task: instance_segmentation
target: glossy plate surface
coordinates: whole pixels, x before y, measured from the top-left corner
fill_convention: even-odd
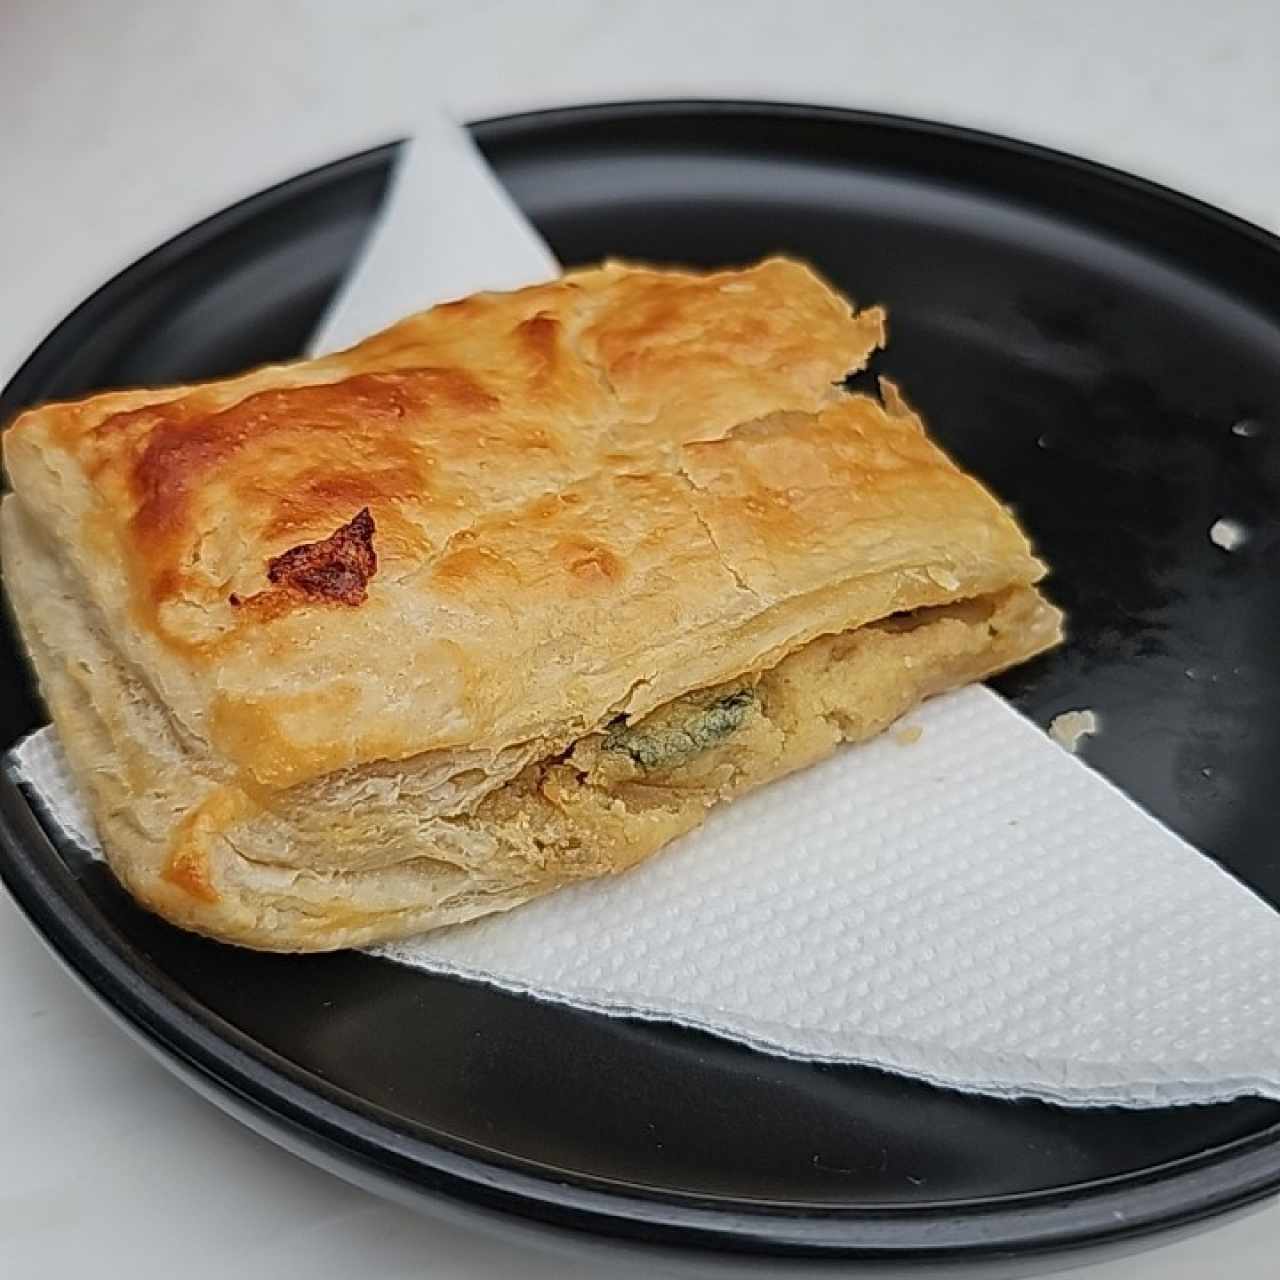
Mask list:
[[[1079,161],[981,135],[892,118],[809,108],[697,103],[585,108],[484,122],[474,131],[500,175],[567,264],[613,255],[712,266],[782,250],[811,260],[857,300],[889,305],[892,345],[875,367],[899,380],[945,446],[1013,505],[1055,570],[1049,589],[1070,616],[1070,644],[999,682],[1001,691],[1042,724],[1066,708],[1093,707],[1106,725],[1086,757],[1166,823],[1280,904],[1280,788],[1280,252],[1273,238],[1184,198]],[[279,958],[224,947],[181,934],[135,909],[103,870],[58,853],[8,782],[0,794],[0,870],[24,909],[72,968],[161,1053],[281,1137],[354,1174],[565,1223],[655,1240],[755,1249],[918,1257],[1077,1244],[1198,1217],[1280,1186],[1280,1106],[1259,1102],[1155,1112],[1074,1111],[961,1096],[876,1072],[782,1061],[691,1032],[582,1014],[353,955]],[[360,243],[387,181],[392,147],[297,178],[193,228],[107,284],[53,333],[7,388],[2,410],[106,387],[208,377],[297,352]],[[0,748],[44,720],[10,632],[0,634]],[[1250,530],[1246,545],[1229,554],[1209,540],[1209,527],[1226,515]]]

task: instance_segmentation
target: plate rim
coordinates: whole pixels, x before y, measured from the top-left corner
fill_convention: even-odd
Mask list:
[[[124,950],[76,903],[77,879],[8,773],[0,781],[0,874],[25,916],[72,974],[162,1060],[243,1121],[248,1105],[278,1141],[287,1133],[360,1166],[367,1176],[556,1223],[669,1244],[870,1258],[931,1259],[1045,1251],[1088,1245],[1194,1221],[1265,1196],[1280,1187],[1280,1124],[1160,1165],[1070,1187],[969,1200],[900,1204],[810,1204],[647,1189],[557,1169],[437,1132],[430,1138],[397,1125],[385,1110],[287,1062],[166,982],[164,973]],[[786,119],[885,130],[925,145],[944,140],[1087,176],[1214,224],[1280,265],[1280,236],[1186,194],[1094,161],[985,131],[904,116],[835,107],[732,99],[672,99],[558,107],[485,119],[469,126],[482,146],[543,140],[553,131],[636,121],[650,124],[680,116]],[[0,422],[36,398],[75,336],[171,262],[293,200],[367,171],[388,168],[401,143],[394,140],[305,171],[245,197],[180,231],[106,280],[60,321],[23,361],[0,394]]]

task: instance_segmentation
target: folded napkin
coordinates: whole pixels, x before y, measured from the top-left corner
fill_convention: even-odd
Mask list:
[[[713,812],[705,827],[624,876],[569,888],[511,912],[374,951],[390,960],[600,1012],[686,1024],[786,1056],[874,1065],[964,1090],[1082,1105],[1151,1106],[1218,1101],[1252,1093],[1280,1098],[1280,1005],[1273,991],[1280,968],[1280,914],[1149,816],[989,691],[979,686],[936,699],[908,718],[908,726]],[[388,203],[361,260],[318,333],[315,352],[342,346],[414,309],[479,288],[508,287],[544,278],[556,270],[552,256],[500,187],[463,130],[437,117],[403,150]],[[13,766],[67,838],[93,849],[92,822],[77,798],[52,730],[44,729],[16,748]]]

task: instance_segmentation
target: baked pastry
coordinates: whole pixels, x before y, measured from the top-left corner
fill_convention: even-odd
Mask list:
[[[479,295],[413,316],[345,352],[200,385],[104,394],[23,413],[3,436],[12,493],[2,503],[4,579],[71,766],[90,799],[111,867],[139,901],[181,926],[256,948],[315,950],[374,943],[508,908],[568,882],[625,869],[699,823],[709,806],[879,732],[925,696],[983,677],[1054,644],[1061,619],[1033,587],[1044,571],[1011,516],[937,448],[892,385],[875,398],[841,385],[884,340],[880,310],[857,311],[802,264],[774,258],[747,270],[697,274],[609,264],[514,293]]]

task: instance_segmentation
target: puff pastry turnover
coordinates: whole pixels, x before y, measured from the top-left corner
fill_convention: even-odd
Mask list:
[[[200,385],[104,394],[23,413],[3,436],[12,493],[2,503],[4,581],[74,771],[90,798],[111,867],[138,900],[181,926],[262,949],[317,950],[377,942],[504,909],[571,881],[624,869],[699,823],[709,806],[879,732],[923,697],[991,673],[1054,644],[1061,620],[1033,586],[1044,572],[1009,513],[929,441],[918,418],[888,384],[877,399],[841,385],[884,340],[883,313],[852,307],[805,266],[777,258],[743,271],[697,274],[609,264],[514,293],[479,295],[418,314],[341,354]]]

